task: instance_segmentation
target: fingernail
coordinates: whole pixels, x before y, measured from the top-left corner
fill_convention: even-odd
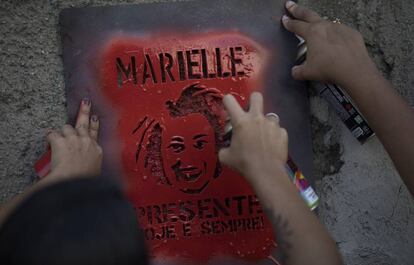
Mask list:
[[[290,18],[286,15],[283,15],[282,20],[283,22],[287,22]]]
[[[91,118],[93,122],[97,122],[98,120],[98,116],[96,115],[92,115],[92,117]]]
[[[46,136],[47,136],[52,133],[53,133],[53,130],[52,129],[48,129],[46,132]]]
[[[83,104],[86,105],[90,105],[91,102],[89,98],[84,98],[82,101]]]
[[[296,5],[296,3],[292,1],[287,1],[286,4],[286,8],[289,9],[292,7]]]

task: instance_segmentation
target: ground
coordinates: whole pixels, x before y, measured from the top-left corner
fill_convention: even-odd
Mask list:
[[[316,187],[322,199],[319,214],[321,220],[327,227],[339,246],[346,264],[352,265],[367,264],[396,264],[409,265],[414,264],[414,202],[393,167],[392,163],[378,140],[374,138],[362,146],[356,141],[322,99],[311,96],[313,140],[317,181]],[[132,1],[98,0],[94,1],[78,0],[58,1],[0,0],[0,60],[2,68],[0,72],[0,197],[1,202],[6,201],[32,183],[34,176],[32,165],[45,149],[44,135],[48,128],[57,128],[66,121],[63,74],[60,43],[58,32],[58,13],[64,7],[140,2],[144,1]],[[390,79],[402,96],[414,106],[414,7],[410,0],[343,0],[339,1],[323,0],[303,0],[302,3],[313,8],[328,18],[338,17],[345,23],[361,31],[375,61],[386,77]]]

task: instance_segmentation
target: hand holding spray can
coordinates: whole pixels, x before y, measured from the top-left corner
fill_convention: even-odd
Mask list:
[[[328,102],[330,106],[336,113],[358,141],[362,144],[375,135],[374,131],[370,127],[368,123],[348,94],[339,86],[335,84],[326,84],[318,82],[312,82],[312,85],[318,94]],[[295,36],[299,39],[298,50],[298,54],[296,60],[297,64],[301,64],[306,61],[307,51],[307,46],[305,40],[299,36]]]
[[[309,207],[312,212],[319,204],[319,197],[311,186],[295,163],[289,155],[288,160],[285,166],[287,174],[292,180],[305,202]],[[224,136],[223,138],[226,146],[230,146],[232,135],[233,127],[232,129],[231,121],[227,120],[224,131]],[[279,119],[278,115],[274,113],[267,113],[266,117],[272,116]]]

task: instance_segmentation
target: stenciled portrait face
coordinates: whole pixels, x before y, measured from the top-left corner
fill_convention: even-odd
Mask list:
[[[208,121],[202,114],[195,113],[185,116],[172,118],[168,120],[162,133],[162,152],[163,166],[166,177],[171,185],[183,192],[190,194],[198,194],[204,190],[213,179],[217,162],[215,133]]]

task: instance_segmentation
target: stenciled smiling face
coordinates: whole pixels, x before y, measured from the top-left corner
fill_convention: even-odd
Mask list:
[[[183,192],[190,194],[198,194],[204,190],[213,179],[217,161],[217,154],[215,144],[215,136],[214,131],[207,119],[202,114],[196,113],[181,117],[171,118],[165,126],[162,133],[162,155],[164,171],[169,181],[173,187],[177,188]]]

